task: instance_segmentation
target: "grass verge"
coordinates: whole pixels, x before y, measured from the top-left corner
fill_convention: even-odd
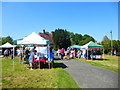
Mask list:
[[[118,67],[120,64],[119,60],[118,62],[119,58],[118,60],[119,57],[118,56],[104,55],[104,59],[107,59],[105,60],[88,60],[80,59],[76,58],[75,60],[77,60],[88,63],[89,64],[100,67],[106,69],[119,73],[120,73],[118,69]]]
[[[64,69],[60,68],[55,68],[48,70],[50,69],[39,69],[31,70],[24,68],[24,65],[23,64],[19,64],[19,60],[18,59],[20,58],[16,57],[14,61],[14,71],[13,68],[13,60],[9,59],[5,60],[6,59],[2,59],[2,88],[79,88],[79,87],[73,79]]]

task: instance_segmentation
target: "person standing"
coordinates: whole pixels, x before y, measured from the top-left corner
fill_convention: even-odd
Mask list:
[[[26,58],[26,50],[27,50],[24,46],[23,51],[23,57]]]
[[[32,51],[33,53],[36,48],[36,46],[34,46],[31,51]]]
[[[9,50],[7,48],[4,52],[4,58],[5,56],[7,60],[8,57],[9,55]]]
[[[60,50],[61,59],[62,61],[65,54],[64,48],[62,48],[61,52]]]
[[[78,57],[77,56],[77,52],[75,48],[74,50],[74,58]]]
[[[81,53],[80,48],[77,52],[77,57],[80,58],[81,58]]]
[[[52,66],[53,69],[54,59],[54,50],[51,46],[48,50],[48,62],[49,70]]]
[[[30,70],[34,70],[32,68],[32,62],[34,61],[34,57],[36,52],[36,50],[33,51],[33,49],[30,54],[29,58]]]
[[[114,50],[114,55],[116,55],[116,50]]]
[[[29,59],[30,53],[30,48],[27,48],[26,51],[26,58]]]
[[[20,59],[20,63],[22,63],[23,59],[23,51],[21,47],[20,46],[19,55]]]
[[[70,57],[73,59],[75,55],[75,52],[73,48],[70,52],[71,53]]]
[[[57,51],[57,55],[60,59],[60,49],[58,49]]]

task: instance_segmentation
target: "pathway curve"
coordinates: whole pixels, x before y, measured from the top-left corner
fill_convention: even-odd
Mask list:
[[[71,75],[78,85],[82,88],[118,88],[118,74],[115,72],[100,68],[86,63],[75,60],[59,60],[56,62],[61,63],[62,63],[66,65],[68,67],[64,69]]]

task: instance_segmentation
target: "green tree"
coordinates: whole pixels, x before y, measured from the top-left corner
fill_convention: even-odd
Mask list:
[[[55,48],[65,48],[65,49],[71,45],[70,36],[68,31],[63,29],[58,29],[60,28],[56,29],[54,33],[53,33],[54,47]]]
[[[95,39],[92,37],[86,34],[82,37],[82,39],[83,40],[79,41],[79,45],[81,45],[81,46],[86,44],[87,43],[91,41],[95,42]]]
[[[117,46],[118,44],[117,51],[118,52],[120,52],[120,41],[118,39],[117,41]]]
[[[105,40],[100,43],[103,45],[104,49],[104,53],[106,54],[111,51],[111,41],[109,40]]]
[[[68,32],[68,33],[70,37],[71,42],[74,35],[74,33],[72,32]]]
[[[81,46],[89,42],[90,41],[96,42],[94,41],[96,40],[92,37],[86,34],[83,36],[81,34],[75,33],[75,34],[72,32],[68,32],[67,30],[61,29],[57,28],[59,29],[56,29],[53,35],[54,45],[55,50],[57,48],[62,48],[62,47],[66,48],[70,46],[71,45],[75,45],[73,44],[80,45],[81,45]]]
[[[72,46],[74,44],[83,46],[81,45],[83,45],[89,42],[90,41],[96,42],[94,41],[96,40],[92,37],[86,34],[83,36],[80,34],[76,33],[74,34],[73,32],[69,32],[69,33],[71,40],[70,38]]]
[[[105,40],[100,43],[104,46],[105,54],[112,52],[111,51],[111,40]],[[113,51],[116,50],[118,52],[120,52],[120,41],[118,40],[112,40]]]
[[[75,33],[72,37],[72,44],[78,45],[79,43],[82,39],[82,35],[77,33]]]
[[[5,37],[3,37],[2,40],[2,44],[4,44],[8,42],[11,44],[13,44],[13,39],[9,36]]]
[[[116,50],[118,52],[120,52],[120,41],[118,40],[112,40],[113,46],[113,51]]]

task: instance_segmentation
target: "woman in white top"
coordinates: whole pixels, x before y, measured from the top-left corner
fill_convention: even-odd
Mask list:
[[[82,51],[78,50],[77,55],[78,58],[81,58],[81,52]]]
[[[60,49],[58,49],[57,51],[57,55],[60,59]]]

